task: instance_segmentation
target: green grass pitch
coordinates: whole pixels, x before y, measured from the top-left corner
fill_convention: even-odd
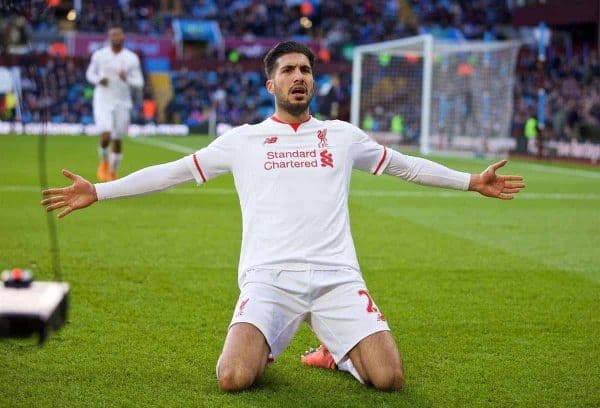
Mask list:
[[[238,294],[236,269],[241,235],[240,212],[231,177],[225,175],[200,188],[191,183],[160,194],[101,203],[57,221],[64,278],[73,287],[69,324],[38,349],[34,339],[0,341],[0,407],[117,406],[298,407],[511,406],[600,406],[600,170],[512,161],[501,172],[525,176],[528,187],[514,201],[493,200],[466,193],[415,186],[386,176],[377,178],[363,173],[354,173],[350,206],[353,234],[364,276],[373,296],[387,318],[404,359],[407,384],[404,392],[384,393],[362,386],[348,374],[305,368],[299,364],[300,353],[318,342],[305,325],[280,358],[251,390],[231,395],[219,391],[214,370]],[[38,280],[52,279],[45,215],[39,203],[36,138],[31,136],[0,136],[0,268],[39,264]],[[92,179],[97,162],[95,137],[50,137],[47,144],[50,186],[67,185],[59,170],[64,167]],[[209,142],[207,137],[164,137],[126,141],[122,173],[174,159]],[[489,164],[490,160],[438,158],[444,165],[476,173]]]

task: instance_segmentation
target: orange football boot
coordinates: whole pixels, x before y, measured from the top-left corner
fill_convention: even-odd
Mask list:
[[[103,160],[98,167],[97,172],[97,177],[100,182],[110,181],[109,180],[109,164],[107,160]]]
[[[317,348],[312,348],[306,352],[301,357],[301,361],[303,364],[315,367],[336,370],[337,366],[334,360],[333,356],[325,345],[321,345]]]

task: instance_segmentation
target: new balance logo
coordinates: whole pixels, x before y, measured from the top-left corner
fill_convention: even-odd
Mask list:
[[[321,165],[321,167],[332,167],[333,169],[333,155],[326,150],[322,150],[320,153]]]
[[[278,137],[276,136],[272,136],[274,137],[268,137],[264,140],[263,145],[268,144],[273,144],[277,142],[278,141]]]
[[[249,298],[247,298],[241,302],[239,306],[238,310],[236,314],[236,317],[242,316],[244,313],[244,311],[245,307],[249,300]]]

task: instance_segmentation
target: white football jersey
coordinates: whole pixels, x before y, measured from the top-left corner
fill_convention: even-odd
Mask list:
[[[385,147],[374,142],[362,131],[349,123],[337,120],[321,121],[311,117],[306,122],[294,125],[283,123],[273,117],[255,125],[244,125],[228,131],[209,145],[186,158],[188,166],[199,184],[228,172],[232,172],[240,201],[243,223],[242,245],[239,266],[240,281],[248,268],[286,264],[310,264],[323,266],[359,268],[351,233],[348,206],[349,187],[352,170],[356,168],[380,176],[389,163],[390,155]]]
[[[115,54],[109,45],[94,52],[92,55],[90,63],[86,72],[86,77],[89,82],[95,85],[93,100],[94,108],[112,108],[116,106],[127,108],[132,108],[131,87],[137,88],[141,88],[144,83],[143,77],[138,56],[130,50],[123,48],[119,53]],[[108,85],[104,86],[97,84],[103,78],[108,78]],[[119,77],[119,71],[125,71],[126,75],[126,82]]]

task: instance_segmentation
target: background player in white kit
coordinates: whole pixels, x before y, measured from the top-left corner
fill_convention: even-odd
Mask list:
[[[217,367],[218,384],[223,390],[236,391],[249,387],[262,375],[267,364],[284,350],[302,322],[307,322],[318,338],[327,346],[331,361],[330,367],[348,371],[360,381],[382,390],[396,390],[403,387],[404,376],[401,358],[384,316],[374,303],[362,278],[350,233],[348,208],[349,182],[353,167],[379,176],[384,173],[422,184],[465,190],[469,189],[491,197],[510,199],[524,187],[521,176],[497,176],[496,171],[505,161],[490,166],[480,174],[461,173],[424,159],[407,156],[377,144],[358,128],[341,121],[319,121],[310,116],[308,107],[314,91],[313,68],[314,56],[309,49],[295,41],[277,44],[265,57],[266,88],[275,97],[276,111],[272,117],[256,125],[245,125],[231,130],[198,152],[176,161],[143,169],[117,181],[92,185],[86,180],[65,170],[64,174],[74,182],[70,187],[45,190],[44,195],[51,197],[42,201],[49,211],[66,206],[59,218],[97,201],[158,191],[194,179],[200,184],[227,172],[232,172],[242,208],[243,232],[238,278],[241,291]]]
[[[108,32],[109,45],[98,50],[93,53],[86,74],[87,80],[95,86],[93,98],[93,108],[95,124],[99,127],[101,132],[99,146],[100,163],[97,172],[98,181],[115,180],[122,158],[122,147],[121,138],[126,135],[130,120],[130,113],[132,106],[131,88],[143,88],[144,81],[138,56],[130,50],[124,48],[125,36],[121,27],[111,27]],[[112,139],[112,149],[109,153],[109,146]]]

